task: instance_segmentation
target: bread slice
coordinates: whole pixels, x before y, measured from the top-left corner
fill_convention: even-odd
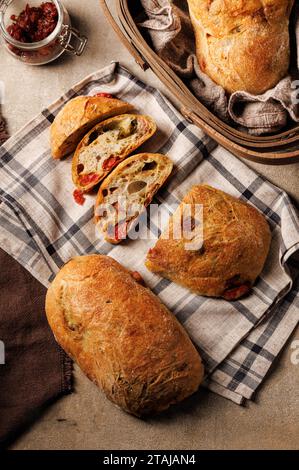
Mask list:
[[[113,244],[117,244],[127,237],[129,231],[137,220],[141,213],[151,202],[155,194],[165,182],[171,173],[173,168],[173,163],[167,156],[159,154],[144,153],[130,157],[120,164],[107,178],[100,187],[97,198],[95,208],[95,221],[100,231],[104,236],[105,240]]]
[[[134,108],[132,105],[112,97],[100,96],[78,96],[68,102],[58,114],[51,126],[50,133],[51,152],[54,159],[60,159],[66,156],[75,150],[79,142],[88,131],[98,123],[113,116],[131,112]]]
[[[151,117],[133,114],[125,114],[123,115],[114,117],[103,122],[94,127],[83,139],[77,148],[74,156],[72,169],[73,181],[77,188],[83,192],[88,192],[108,175],[110,171],[155,133],[156,129],[156,125]]]

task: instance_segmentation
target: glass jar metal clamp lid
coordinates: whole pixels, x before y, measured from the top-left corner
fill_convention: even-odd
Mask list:
[[[72,27],[70,17],[63,3],[59,0],[53,0],[49,2],[38,0],[0,0],[0,30],[2,37],[4,46],[8,52],[18,59],[30,65],[42,65],[51,62],[59,57],[66,51],[74,55],[79,56],[83,53],[87,44],[87,37],[83,35],[76,29]],[[41,40],[33,42],[25,42],[23,38],[20,40],[16,39],[8,30],[22,12],[24,21],[26,21],[26,9],[38,9],[46,4],[52,4],[54,10],[57,9],[57,24],[49,35]],[[28,11],[27,17],[30,16]]]

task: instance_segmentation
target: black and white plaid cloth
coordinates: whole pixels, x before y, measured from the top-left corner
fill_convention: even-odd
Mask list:
[[[0,193],[3,203],[0,207],[0,245],[47,287],[62,265],[75,255],[95,253],[108,254],[129,268],[140,272],[147,283],[183,324],[201,352],[208,374],[205,385],[215,392],[241,404],[252,397],[299,321],[298,267],[295,260],[299,247],[299,221],[295,210],[286,194],[268,182],[206,136],[195,126],[185,121],[178,111],[156,90],[147,86],[128,73],[125,69],[114,63],[85,79],[28,124],[0,148]],[[196,296],[183,288],[148,272],[144,265],[146,253],[156,240],[134,240],[115,247],[99,239],[92,220],[95,195],[88,195],[84,206],[75,205],[72,197],[71,160],[55,161],[51,158],[49,147],[49,127],[55,116],[67,100],[81,94],[93,94],[104,90],[135,105],[140,112],[151,115],[156,120],[159,130],[156,136],[143,146],[143,150],[167,154],[174,160],[177,170],[168,184],[157,196],[155,202],[166,206],[171,213],[193,184],[208,183],[254,205],[267,217],[272,229],[271,254],[251,296],[233,303]]]

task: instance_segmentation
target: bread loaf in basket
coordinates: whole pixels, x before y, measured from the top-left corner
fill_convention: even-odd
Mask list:
[[[273,87],[286,75],[289,67],[290,56],[289,19],[294,0],[188,0],[190,14],[194,29],[196,40],[196,53],[201,69],[229,93],[241,90],[254,94],[260,94]]]

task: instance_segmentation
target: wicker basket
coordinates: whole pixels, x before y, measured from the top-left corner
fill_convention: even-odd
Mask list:
[[[299,162],[299,125],[294,125],[285,131],[269,136],[257,137],[237,130],[224,122],[207,109],[192,93],[183,82],[175,73],[153,50],[143,37],[134,21],[134,19],[141,8],[140,2],[131,0],[116,0],[118,16],[121,26],[115,21],[105,0],[100,0],[103,11],[121,41],[129,51],[143,70],[151,69],[177,99],[182,105],[180,110],[184,117],[199,127],[220,144],[237,156],[261,163],[268,164],[287,164]]]

